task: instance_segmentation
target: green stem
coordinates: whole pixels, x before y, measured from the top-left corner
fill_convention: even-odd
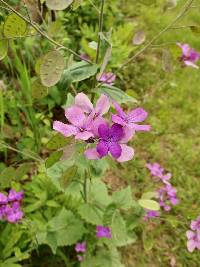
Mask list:
[[[87,185],[87,180],[88,176],[87,178],[87,172],[85,172],[85,174],[83,186],[83,193],[85,202],[87,203],[88,199],[87,193],[87,189],[88,183]]]

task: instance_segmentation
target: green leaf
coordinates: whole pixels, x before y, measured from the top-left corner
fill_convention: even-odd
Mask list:
[[[143,193],[141,199],[151,199],[156,197],[157,195],[157,193],[155,192],[145,192],[147,193]]]
[[[151,250],[152,250],[153,246],[155,242],[155,239],[151,231],[144,230],[142,234],[143,248],[144,246],[145,251],[147,251],[147,252]]]
[[[64,70],[65,65],[65,61],[63,56],[57,51],[51,51],[45,55],[42,59],[42,62],[40,68],[40,73],[41,81],[44,86],[50,87],[56,84],[60,79]]]
[[[113,193],[112,198],[113,202],[118,206],[118,208],[126,209],[130,209],[133,206],[132,195],[131,187],[129,185],[127,188],[117,191]]]
[[[140,3],[147,5],[151,5],[156,3],[158,1],[154,0],[139,0]]]
[[[27,174],[29,171],[31,167],[31,164],[25,163],[23,164],[21,164],[17,169],[15,174],[15,178],[18,180],[23,178],[23,176]]]
[[[14,180],[15,176],[15,169],[12,167],[7,167],[9,168],[5,168],[0,174],[0,187],[2,188],[6,188],[10,187],[11,181]]]
[[[33,99],[41,99],[48,95],[48,88],[44,86],[41,82],[39,78],[37,79],[36,79],[32,82],[31,86],[32,90],[32,95]]]
[[[56,10],[63,10],[65,9],[72,4],[73,0],[46,0],[46,4],[49,9]]]
[[[80,61],[82,62],[76,62],[70,66],[67,70],[68,71],[69,71],[71,76],[72,82],[78,82],[89,78],[90,77],[95,75],[97,71],[98,67],[96,64],[91,64],[84,61]]]
[[[78,167],[76,166],[71,166],[71,167],[67,169],[59,180],[61,188],[65,190],[71,182],[75,177],[77,172]]]
[[[97,91],[95,91],[96,93],[101,94],[103,94],[102,93],[107,95],[113,100],[114,100],[120,104],[125,103],[123,104],[130,103],[136,103],[137,101],[136,99],[126,94],[125,92],[118,88],[113,86],[105,85],[103,85],[99,87]]]
[[[27,29],[27,25],[25,21],[20,17],[14,13],[8,15],[4,23],[3,30],[3,32],[4,36],[10,38],[22,36],[26,35]]]
[[[109,205],[111,201],[111,197],[108,194],[107,188],[105,184],[99,180],[95,179],[92,184],[90,189],[90,193],[89,198],[90,196],[90,202],[93,202],[99,204],[101,206],[105,206]]]
[[[141,206],[146,209],[151,210],[158,211],[160,208],[160,206],[156,201],[147,199],[140,199],[138,202],[140,206]]]
[[[111,225],[112,223],[112,219],[114,215],[114,213],[115,213],[117,209],[117,205],[113,203],[109,204],[106,208],[106,209],[104,213],[103,220],[103,224],[106,225]]]
[[[87,222],[96,225],[102,225],[103,221],[102,219],[103,215],[103,212],[97,207],[91,204],[84,203],[79,207],[78,212],[82,218],[83,219]]]
[[[72,9],[75,10],[80,7],[83,2],[83,0],[74,0],[73,2]]]
[[[59,161],[62,155],[63,155],[63,151],[56,151],[52,153],[51,154],[47,160],[46,160],[45,164],[46,168],[49,168],[54,165],[57,161]]]
[[[0,60],[1,60],[7,56],[8,48],[8,40],[0,40]],[[0,39],[2,37],[0,33]]]
[[[62,148],[68,144],[69,144],[70,140],[71,139],[67,138],[61,134],[59,133],[55,135],[48,141],[48,142],[46,146],[48,148],[46,149],[53,150]]]
[[[194,34],[199,35],[200,33],[200,26],[190,26],[190,29]]]

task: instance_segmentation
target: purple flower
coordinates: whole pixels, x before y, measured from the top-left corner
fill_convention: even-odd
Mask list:
[[[82,109],[82,111],[87,113],[90,114],[92,113],[95,118],[100,117],[106,113],[107,113],[110,107],[110,103],[109,99],[106,95],[102,94],[98,100],[96,104],[96,107],[94,107],[89,98],[83,93],[79,93],[75,98],[75,105],[80,108]]]
[[[200,216],[198,216],[197,219],[191,222],[191,229],[194,230],[199,230],[200,232]]]
[[[5,204],[8,202],[7,196],[6,196],[2,193],[0,193],[0,205]]]
[[[21,210],[22,209],[16,209],[10,208],[6,213],[6,217],[8,222],[12,223],[16,223],[20,221],[23,217],[24,214],[23,213]]]
[[[127,114],[124,112],[118,103],[114,102],[114,105],[117,112],[117,114],[112,115],[112,120],[113,122],[121,125],[124,126],[130,127],[130,128],[135,130],[136,131],[150,131],[150,125],[140,125],[136,123],[141,122],[142,122],[147,118],[148,114],[145,110],[141,108],[137,108],[131,111]]]
[[[146,210],[146,214],[144,216],[144,220],[147,221],[150,219],[155,218],[160,216],[160,213],[157,211],[150,210]]]
[[[195,63],[199,60],[200,56],[200,54],[192,48],[187,44],[185,44],[177,43],[177,44],[182,50],[182,54],[180,59],[184,64],[186,66],[190,66],[194,68],[199,68]]]
[[[79,253],[80,252],[85,253],[86,251],[86,242],[81,242],[83,243],[77,243],[75,247],[75,251]]]
[[[108,155],[109,152],[117,161],[122,162],[127,161],[133,158],[134,154],[134,150],[130,147],[124,144],[133,137],[133,131],[128,128],[122,126],[118,124],[113,124],[111,128],[109,128],[109,126],[105,124],[101,124],[98,129],[99,137],[99,143],[98,143],[96,148],[92,148],[85,151],[85,154],[88,159],[98,159]]]
[[[101,225],[98,225],[96,228],[96,234],[97,238],[112,238],[111,231],[109,227],[105,227]]]
[[[187,247],[189,252],[193,252],[196,249],[200,250],[200,231],[198,230],[195,232],[194,232],[190,230],[189,229],[186,233],[186,235],[188,239],[187,243]]]
[[[180,202],[179,201],[177,198],[177,191],[170,183],[166,183],[165,186],[164,186],[158,190],[158,196],[160,207],[161,207],[166,211],[172,210],[171,209],[171,205],[175,206],[176,205]]]
[[[102,77],[97,77],[97,80],[104,83],[105,84],[109,85],[113,85],[113,84],[116,79],[116,75],[114,73],[110,72],[106,73],[104,73],[100,76]]]
[[[15,190],[11,189],[9,192],[8,197],[8,201],[10,202],[17,201],[21,201],[22,200],[24,196],[24,192],[23,191],[17,192]]]
[[[157,177],[162,178],[163,176],[164,169],[161,167],[159,163],[152,163],[154,164],[147,163],[146,166],[150,171],[151,175]]]

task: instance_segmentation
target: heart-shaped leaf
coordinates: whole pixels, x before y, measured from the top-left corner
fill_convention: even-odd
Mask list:
[[[43,57],[43,60],[40,67],[40,73],[41,81],[44,86],[50,87],[56,84],[60,79],[62,75],[65,65],[65,61],[63,56],[57,51],[52,51],[48,53]]]
[[[13,13],[9,15],[8,15],[4,23],[3,29],[3,33],[5,37],[11,38],[20,36],[24,36],[26,34],[27,30],[27,24],[22,18],[17,15]]]

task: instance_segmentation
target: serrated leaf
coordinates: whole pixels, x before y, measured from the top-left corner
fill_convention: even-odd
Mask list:
[[[53,150],[57,149],[62,148],[68,144],[69,144],[70,140],[71,139],[68,139],[61,134],[59,133],[55,135],[48,141],[48,142],[46,146],[48,148],[46,149]]]
[[[157,211],[160,210],[160,206],[157,201],[146,199],[140,199],[138,202],[140,206],[141,206],[146,209],[151,210]]]
[[[11,181],[14,180],[15,176],[15,169],[12,167],[7,167],[9,168],[5,168],[0,174],[0,187],[2,188],[6,188],[10,187]]]
[[[7,55],[8,49],[8,40],[0,40],[0,60],[4,59]],[[0,39],[2,37],[0,33]]]
[[[78,170],[77,166],[71,166],[71,167],[67,169],[59,180],[59,181],[61,188],[65,190],[73,179],[74,179],[77,172],[77,168]]]
[[[133,40],[133,44],[136,45],[140,45],[145,41],[146,37],[145,32],[141,30],[139,31],[134,35]]]
[[[90,77],[95,75],[97,71],[98,67],[96,64],[90,64],[84,61],[80,61],[82,62],[77,62],[71,65],[67,70],[68,71],[69,71],[71,76],[72,82],[78,82],[89,78]]]
[[[44,86],[50,87],[56,84],[60,79],[64,70],[65,65],[65,61],[63,56],[57,51],[52,51],[48,53],[43,57],[42,62],[40,68],[40,73],[41,81]]]
[[[117,204],[118,208],[125,209],[130,209],[132,206],[133,205],[132,200],[132,193],[131,188],[129,185],[127,188],[114,192],[112,196],[112,199],[115,204]]]
[[[31,86],[32,90],[32,95],[33,99],[41,99],[48,95],[48,88],[44,86],[41,82],[39,78],[33,81]]]
[[[5,37],[12,38],[26,35],[27,29],[27,23],[20,17],[14,13],[8,15],[4,23],[3,29],[3,33]]]
[[[58,161],[59,161],[62,155],[63,155],[63,151],[56,151],[52,153],[51,154],[47,160],[46,159],[45,164],[46,168],[50,168],[52,166]]]
[[[87,222],[96,225],[102,225],[103,221],[103,212],[97,207],[91,204],[90,204],[85,203],[81,205],[78,210],[79,215]]]
[[[72,4],[73,0],[46,0],[46,4],[49,9],[56,10],[63,10],[65,9]]]
[[[106,225],[111,225],[113,216],[117,209],[117,205],[113,203],[109,204],[106,208],[106,209],[104,213],[103,220],[103,224]]]
[[[103,85],[98,88],[98,89],[99,90],[94,92],[101,94],[105,94],[107,95],[112,99],[110,100],[114,100],[120,104],[125,103],[123,104],[130,103],[137,103],[137,100],[134,98],[126,94],[125,92],[118,88],[113,86]]]

